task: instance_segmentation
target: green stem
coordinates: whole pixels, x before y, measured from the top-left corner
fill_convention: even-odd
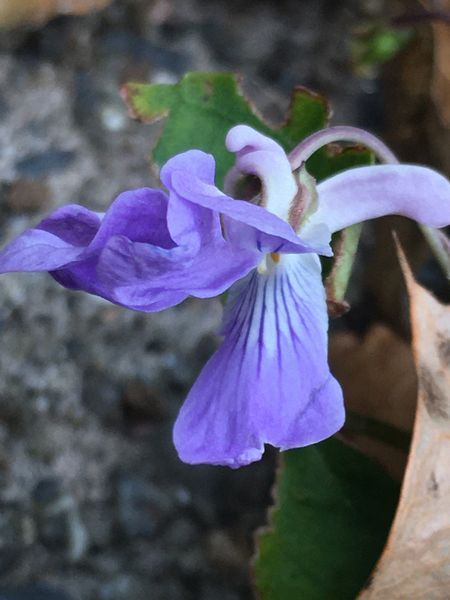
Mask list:
[[[450,242],[446,236],[439,230],[434,229],[424,225],[419,225],[421,230],[437,261],[447,278],[450,279]]]

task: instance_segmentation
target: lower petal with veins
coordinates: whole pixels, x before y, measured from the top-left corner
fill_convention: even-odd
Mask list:
[[[327,333],[328,321],[318,256],[309,254],[284,256],[269,274],[261,275],[254,271],[231,290],[223,328],[224,340],[222,345],[205,366],[181,410],[174,429],[174,440],[181,459],[189,463],[208,463],[238,467],[260,459],[266,443],[285,450],[315,443],[335,433],[343,425],[344,413],[341,387],[330,373],[327,361]]]

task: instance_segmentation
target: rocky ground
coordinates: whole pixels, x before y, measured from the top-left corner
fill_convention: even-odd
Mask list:
[[[181,465],[171,444],[171,426],[184,395],[217,342],[214,336],[222,311],[218,301],[189,301],[165,313],[149,315],[129,312],[91,296],[65,291],[44,274],[10,275],[0,278],[0,600],[237,600],[251,597],[247,562],[252,550],[252,530],[263,523],[273,475],[274,456],[270,451],[263,462],[239,471]],[[326,94],[332,102],[337,123],[379,124],[377,84],[353,75],[349,50],[351,29],[381,11],[381,2],[315,0],[248,3],[222,0],[129,0],[115,3],[99,14],[76,18],[59,18],[40,30],[3,34],[0,44],[0,234],[2,244],[60,204],[76,201],[102,211],[120,190],[157,183],[149,168],[148,154],[159,128],[130,122],[117,90],[127,80],[174,82],[187,70],[239,70],[255,102],[270,115],[279,116],[293,84],[303,84]]]

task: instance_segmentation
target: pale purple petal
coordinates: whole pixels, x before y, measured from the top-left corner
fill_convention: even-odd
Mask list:
[[[198,150],[191,150],[172,157],[162,168],[160,175],[162,183],[171,191],[167,217],[167,223],[172,239],[179,245],[187,246],[198,251],[205,241],[222,238],[219,214],[197,204],[186,200],[183,194],[177,194],[173,188],[172,181],[173,173],[189,174],[198,179],[209,184],[214,184],[215,170],[215,161],[213,156]]]
[[[231,198],[222,193],[214,186],[203,182],[199,179],[187,173],[176,171],[172,173],[171,183],[176,194],[191,202],[217,212],[241,225],[239,232],[244,244],[248,234],[255,242],[255,246],[262,252],[289,252],[293,253],[308,252],[315,252],[326,255],[330,255],[331,251],[328,245],[319,244],[318,246],[306,243],[296,234],[290,225],[266,209],[248,202]],[[225,236],[228,231],[225,227]]]
[[[199,252],[206,243],[210,243],[214,241],[223,239],[219,213],[213,211],[198,205],[187,200],[182,196],[171,190],[167,218],[167,225],[170,231],[172,239],[180,246],[188,247],[193,251]]]
[[[241,124],[242,125],[237,125],[230,129],[225,140],[225,145],[229,151],[234,153],[239,157],[248,152],[256,150],[265,150],[273,152],[275,154],[285,155],[284,150],[276,141],[269,137],[264,135],[250,126]]]
[[[327,316],[324,290],[317,256],[316,255],[285,256],[270,275],[250,274],[232,293],[225,323],[223,344],[203,369],[180,412],[174,428],[174,441],[181,459],[189,463],[209,463],[238,467],[260,459],[266,443],[285,450],[315,443],[335,433],[342,426],[344,418],[342,391],[330,372],[327,362]]]
[[[82,247],[74,246],[69,243],[50,233],[39,229],[28,229],[3,249],[0,253],[0,273],[17,272],[47,271],[59,268],[78,259],[84,250]]]
[[[326,255],[332,254],[327,241],[325,244],[322,238],[319,244],[310,244],[302,241],[288,223],[265,208],[242,200],[236,200],[222,193],[214,184],[213,157],[199,150],[190,150],[169,160],[161,171],[161,179],[170,192],[168,216],[168,225],[172,238],[179,244],[189,241],[191,246],[196,242],[192,232],[198,232],[199,240],[215,240],[222,237],[222,230],[219,215],[224,217],[223,224],[233,220],[233,243],[240,239],[245,247],[249,247],[248,239],[259,252],[316,252]],[[279,144],[254,132],[260,136],[280,150]],[[283,151],[281,149],[285,162],[289,164]],[[225,238],[229,227],[225,226]]]
[[[101,216],[79,205],[67,205],[56,210],[38,224],[35,228],[27,230],[3,249],[0,253],[0,273],[18,271],[47,271],[60,268],[80,258],[86,246],[90,243],[95,236],[100,226]]]
[[[207,183],[214,184],[215,176],[215,160],[213,156],[202,151],[193,149],[183,152],[171,158],[165,163],[161,169],[160,176],[162,182],[169,190],[172,186],[171,181],[172,172],[179,171],[189,173]]]
[[[229,150],[236,153],[236,163],[226,179],[226,191],[232,191],[233,181],[243,174],[249,174],[257,176],[260,180],[263,188],[262,195],[262,204],[266,209],[287,222],[293,201],[299,190],[288,159],[282,147],[272,139],[245,125],[238,125],[231,129],[226,138],[226,145]]]
[[[66,282],[86,289],[91,280],[95,278],[95,286],[88,289],[115,302],[137,310],[148,311],[158,310],[179,303],[189,295],[196,294],[198,287],[203,295],[214,295],[221,292],[238,278],[246,274],[256,263],[256,257],[249,263],[247,256],[244,272],[242,268],[242,260],[235,260],[234,250],[223,238],[218,214],[191,203],[171,193],[170,199],[160,190],[142,189],[121,194],[107,212],[97,235],[89,247],[88,252],[97,251],[98,255],[94,273],[89,263],[71,271],[70,280],[63,276]],[[208,178],[214,178],[214,163],[207,159],[205,168],[199,163],[197,172]],[[188,168],[181,155],[168,162]],[[166,175],[170,180],[170,170],[166,170]],[[223,263],[223,269],[216,268]]]
[[[189,295],[189,293],[153,287],[150,289],[144,284],[134,284],[118,288],[114,288],[109,295],[107,299],[114,303],[136,311],[145,312],[158,312],[177,305],[185,300]]]
[[[428,226],[439,228],[450,224],[450,183],[445,177],[426,167],[407,165],[377,165],[350,169],[318,184],[319,205],[317,210],[305,224],[305,230],[312,224],[325,223],[333,233],[353,224],[390,214],[406,216]]]

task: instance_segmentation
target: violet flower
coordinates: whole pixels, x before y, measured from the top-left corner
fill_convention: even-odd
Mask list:
[[[190,463],[210,463],[238,467],[260,459],[266,442],[283,450],[315,443],[335,433],[343,424],[344,412],[341,388],[330,372],[327,361],[327,313],[318,254],[330,256],[330,234],[354,223],[387,214],[402,214],[434,228],[450,224],[450,184],[444,177],[425,167],[392,164],[355,168],[336,175],[316,186],[302,166],[311,153],[334,136],[359,138],[377,151],[379,142],[369,134],[345,127],[345,132],[331,128],[313,135],[301,144],[289,159],[277,143],[244,125],[231,129],[226,139],[227,148],[236,154],[236,162],[227,179],[227,189],[233,188],[242,174],[258,176],[263,188],[255,203],[236,199],[220,191],[214,184],[214,157],[194,149],[174,157],[162,169],[161,178],[169,193],[148,188],[122,193],[104,215],[76,205],[63,207],[17,238],[0,253],[0,271],[48,271],[61,285],[94,293],[123,306],[142,311],[156,311],[177,304],[190,295],[204,298],[220,294],[231,286],[222,331],[224,342],[205,366],[182,407],[174,428],[174,440],[181,459]]]

